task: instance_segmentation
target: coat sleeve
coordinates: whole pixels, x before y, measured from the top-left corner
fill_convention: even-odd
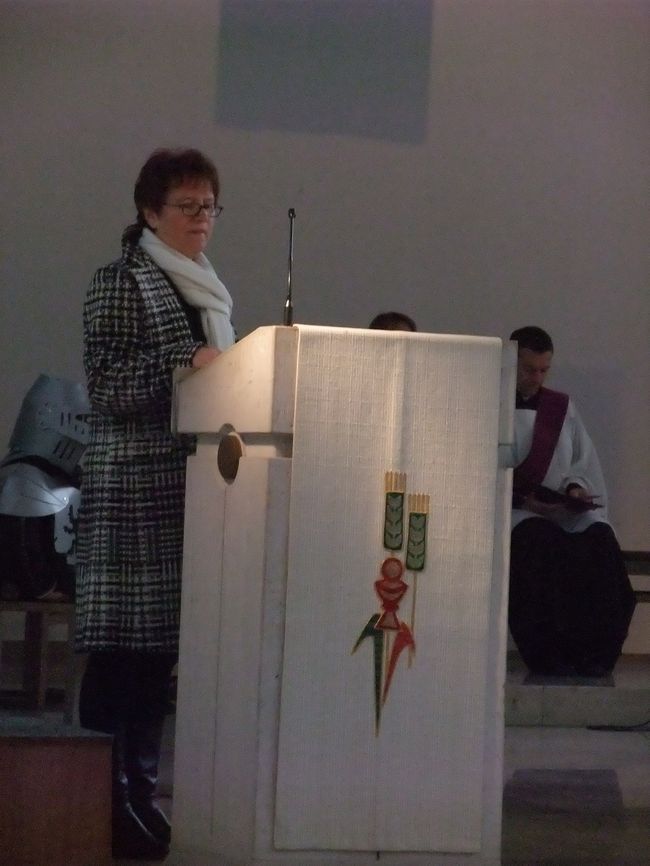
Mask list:
[[[191,366],[192,357],[201,343],[194,342],[190,336],[179,338],[171,332],[157,346],[147,332],[147,318],[141,291],[134,275],[128,268],[114,264],[98,270],[93,278],[84,307],[84,363],[88,380],[89,396],[96,410],[121,415],[130,415],[152,410],[169,401],[172,383],[172,372],[175,367]]]

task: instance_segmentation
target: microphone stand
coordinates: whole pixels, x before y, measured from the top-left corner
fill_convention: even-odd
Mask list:
[[[283,322],[285,326],[291,326],[293,322],[292,283],[293,251],[293,238],[295,214],[294,208],[289,208],[288,214],[290,228],[289,239],[288,274],[288,289],[284,309],[284,318]]]

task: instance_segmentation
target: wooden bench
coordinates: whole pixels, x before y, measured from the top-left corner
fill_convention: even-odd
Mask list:
[[[24,662],[22,682],[26,706],[41,713],[45,708],[47,689],[51,686],[49,679],[48,649],[50,624],[65,622],[67,630],[64,695],[64,720],[68,723],[72,723],[74,711],[76,682],[76,669],[74,652],[75,602],[19,601],[0,601],[0,614],[7,612],[15,612],[24,614]],[[5,639],[0,633],[0,661],[2,654],[2,646]]]
[[[650,586],[646,587],[641,581],[636,582],[634,578],[639,576],[650,577],[650,552],[646,551],[622,551],[625,561],[627,570],[634,588],[637,602],[650,603]]]
[[[625,550],[622,551],[626,566],[637,602],[636,608],[623,649],[624,653],[632,655],[645,656],[650,655],[650,551],[633,551]]]

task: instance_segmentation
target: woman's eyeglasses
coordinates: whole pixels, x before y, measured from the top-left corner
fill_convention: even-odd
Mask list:
[[[223,207],[212,203],[207,204],[196,202],[184,202],[179,204],[164,202],[165,206],[177,208],[187,217],[197,217],[204,209],[207,216],[211,218],[217,218],[223,210]]]

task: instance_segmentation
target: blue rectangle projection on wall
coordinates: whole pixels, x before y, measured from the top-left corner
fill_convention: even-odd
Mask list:
[[[217,122],[226,126],[251,130],[260,129],[350,135],[416,143],[426,138],[432,11],[432,0],[223,0],[221,16],[217,90]]]

